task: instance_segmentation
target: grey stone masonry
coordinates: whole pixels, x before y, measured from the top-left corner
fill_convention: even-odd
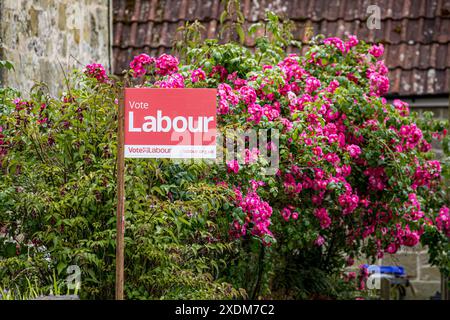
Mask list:
[[[440,273],[437,267],[433,267],[428,263],[429,257],[427,248],[419,246],[416,248],[412,248],[402,247],[400,251],[393,255],[386,254],[384,258],[379,261],[379,265],[394,265],[403,266],[410,280],[414,292],[408,289],[407,292],[407,299],[428,299],[438,291],[440,291]]]
[[[81,69],[85,64],[94,62],[101,63],[108,69],[110,68],[110,27],[109,0],[81,0],[77,1],[65,0],[1,0],[0,39],[0,57],[14,63],[15,71],[4,72],[2,76],[4,83],[25,92],[31,88],[36,81],[47,83],[52,94],[56,94],[60,90],[64,90],[64,73],[74,67]]]

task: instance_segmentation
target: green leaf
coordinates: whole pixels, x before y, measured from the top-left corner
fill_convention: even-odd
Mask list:
[[[223,24],[225,19],[226,19],[226,18],[228,14],[228,13],[225,9],[221,14],[219,20],[220,24]]]
[[[6,68],[8,70],[14,70],[14,64],[13,66],[12,62],[5,60],[0,60],[0,68]]]
[[[253,35],[259,28],[263,27],[263,24],[259,22],[260,23],[255,23],[250,26],[248,30],[249,35]]]
[[[236,27],[236,31],[239,37],[241,43],[243,44],[245,41],[245,36],[244,31],[242,25],[237,25]]]
[[[61,261],[60,261],[57,266],[57,274],[59,275],[61,274],[63,270],[65,270],[67,266],[66,263],[65,263]]]
[[[184,217],[179,216],[177,219],[187,225],[190,226],[190,222],[183,218]]]

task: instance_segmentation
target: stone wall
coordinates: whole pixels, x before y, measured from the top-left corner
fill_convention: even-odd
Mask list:
[[[85,64],[95,62],[101,63],[110,69],[110,19],[109,0],[81,0],[77,1],[65,0],[1,0],[0,38],[1,58],[12,61],[15,66],[15,72],[4,72],[2,76],[5,83],[24,91],[29,90],[36,80],[48,83],[51,93],[55,94],[60,90],[64,90],[64,74],[62,70],[66,71],[73,67],[82,68]]]
[[[427,249],[419,246],[418,248],[403,248],[394,255],[386,254],[383,259],[379,261],[379,265],[394,265],[403,266],[410,280],[414,293],[412,292],[411,288],[407,288],[407,294],[406,299],[428,299],[438,291],[441,292],[441,283],[440,281],[441,277],[438,268],[431,266],[428,262],[429,257]]]
[[[449,107],[447,106],[443,107],[412,107],[411,110],[421,114],[425,112],[432,112],[434,115],[434,117],[440,119],[445,120],[449,119],[448,117],[448,113]]]
[[[430,265],[429,262],[429,256],[427,248],[420,246],[414,247],[416,248],[403,247],[395,254],[389,254],[385,253],[384,257],[375,261],[374,265],[393,266],[399,266],[403,267],[409,280],[411,285],[406,290],[406,295],[405,299],[410,300],[428,300],[438,292],[441,292],[441,275],[439,269]],[[366,259],[358,259],[352,267],[348,268],[348,271],[360,272],[358,266],[362,264],[370,264]]]

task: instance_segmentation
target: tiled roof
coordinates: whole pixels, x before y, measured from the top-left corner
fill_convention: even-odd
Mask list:
[[[306,27],[312,27],[315,34],[342,37],[346,34],[355,34],[361,39],[371,42],[381,42],[385,44],[385,61],[390,70],[391,87],[390,94],[407,95],[449,94],[450,68],[450,0],[365,0],[361,1],[347,0],[241,0],[242,10],[248,24],[263,20],[265,8],[270,9],[294,21],[296,26],[294,35],[297,40],[302,40]],[[155,55],[170,51],[176,29],[187,21],[199,21],[205,26],[204,37],[215,37],[218,32],[218,22],[223,6],[220,0],[113,0],[113,39],[114,70],[117,74],[126,68],[134,55],[144,52]],[[369,14],[366,9],[371,5],[379,5],[381,16],[381,29],[369,30],[365,22]],[[251,47],[253,39],[249,39],[246,44]]]

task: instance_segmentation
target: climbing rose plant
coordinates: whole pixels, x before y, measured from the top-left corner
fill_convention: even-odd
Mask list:
[[[440,182],[440,162],[429,160],[431,145],[423,136],[421,129],[409,118],[409,107],[404,101],[396,100],[390,105],[383,96],[389,89],[388,70],[381,58],[384,50],[382,45],[369,45],[350,35],[346,41],[336,38],[328,38],[317,42],[302,56],[292,54],[266,64],[257,64],[255,56],[244,49],[244,58],[251,67],[246,69],[238,65],[225,67],[226,61],[220,58],[220,50],[231,51],[231,47],[221,48],[214,44],[206,45],[212,53],[190,65],[180,66],[177,58],[164,54],[156,59],[143,54],[135,57],[130,66],[134,77],[146,75],[149,80],[157,76],[158,80],[145,82],[144,86],[168,88],[199,87],[213,87],[218,89],[217,111],[219,124],[223,127],[234,125],[242,128],[277,129],[281,132],[279,150],[271,150],[280,154],[280,168],[275,176],[253,175],[259,165],[257,150],[246,150],[248,157],[241,166],[235,159],[216,169],[222,173],[222,183],[236,192],[233,204],[241,214],[231,214],[230,233],[237,238],[249,235],[259,238],[265,245],[270,245],[278,239],[275,230],[292,232],[301,236],[297,244],[303,246],[311,245],[329,247],[333,241],[340,241],[350,255],[363,245],[370,254],[382,258],[385,252],[394,253],[402,246],[416,246],[427,226],[449,233],[448,207],[437,209],[426,205],[435,195]],[[268,143],[267,148],[276,148]]]

